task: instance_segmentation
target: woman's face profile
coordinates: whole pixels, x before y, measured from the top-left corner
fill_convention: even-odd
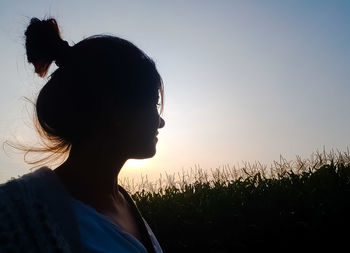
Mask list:
[[[108,129],[110,129],[110,131],[105,132],[104,137],[108,142],[114,143],[121,147],[128,159],[144,159],[153,157],[156,153],[156,145],[158,141],[157,136],[159,132],[158,129],[164,127],[165,123],[164,119],[160,116],[157,103],[148,103],[148,104],[135,108],[129,109],[123,113],[125,115],[117,119],[117,124]]]
[[[153,157],[156,153],[156,145],[158,141],[157,135],[159,134],[158,129],[164,127],[165,123],[164,118],[160,117],[158,109],[157,104],[150,106],[148,106],[138,113],[133,116],[134,123],[130,130],[130,144],[134,143],[135,152],[131,158],[140,159],[149,158]]]

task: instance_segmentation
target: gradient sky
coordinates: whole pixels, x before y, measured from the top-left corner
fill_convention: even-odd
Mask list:
[[[18,1],[0,1],[0,89],[0,142],[16,137],[26,142],[33,139],[34,131],[30,129],[32,107],[21,98],[25,95],[33,100],[45,81],[35,76],[32,67],[26,63],[23,33],[31,17],[54,16],[58,21],[64,38],[72,44],[90,35],[107,33],[122,37],[134,43],[154,59],[165,83],[165,127],[160,130],[156,156],[151,159],[127,162],[122,176],[136,177],[147,174],[152,178],[165,171],[169,173],[188,169],[198,164],[205,169],[216,168],[225,164],[238,165],[244,161],[252,163],[256,161],[269,165],[281,155],[291,161],[297,155],[307,158],[314,152],[323,148],[344,151],[350,146],[349,84],[350,76],[350,1],[204,1],[166,1],[162,0],[156,1]],[[0,181],[28,172],[29,166],[24,163],[22,154],[0,151]]]

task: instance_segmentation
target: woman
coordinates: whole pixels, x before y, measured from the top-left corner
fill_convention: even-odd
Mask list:
[[[0,187],[0,252],[8,252],[51,252],[162,252],[156,238],[128,194],[118,183],[118,175],[125,162],[129,159],[141,159],[153,157],[156,151],[158,128],[164,127],[164,120],[158,115],[163,103],[163,90],[162,81],[153,61],[144,53],[131,43],[118,37],[101,35],[89,37],[70,47],[67,42],[61,39],[60,32],[55,19],[40,20],[33,17],[25,33],[28,62],[33,64],[38,75],[44,78],[53,60],[58,67],[40,92],[36,102],[36,124],[40,135],[45,138],[46,148],[32,149],[28,151],[50,151],[54,156],[67,155],[66,161],[54,170],[44,167],[21,177],[10,181]]]

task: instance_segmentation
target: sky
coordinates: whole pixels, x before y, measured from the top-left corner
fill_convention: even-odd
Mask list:
[[[157,154],[151,159],[127,161],[120,175],[131,178],[138,178],[147,174],[151,178],[157,178],[161,172],[170,174],[200,166],[204,169],[215,169],[225,165],[238,166],[244,162],[258,162],[269,165],[282,156],[291,161],[298,155],[306,159],[318,150],[335,150],[346,151],[350,143],[350,87],[349,83],[350,77],[350,1],[296,1],[206,1],[181,0],[177,1],[152,0],[146,1],[73,1],[59,0],[43,1],[5,0],[0,2],[0,142],[17,139],[24,143],[34,143],[35,132],[32,126],[32,107],[23,97],[34,99],[47,80],[35,76],[32,66],[26,62],[23,33],[31,17],[43,18],[52,16],[57,19],[64,39],[72,45],[91,35],[107,33],[129,40],[146,52],[156,63],[165,85],[164,128],[159,130],[157,149]],[[0,183],[28,172],[31,166],[26,164],[20,152],[1,148],[0,153]]]

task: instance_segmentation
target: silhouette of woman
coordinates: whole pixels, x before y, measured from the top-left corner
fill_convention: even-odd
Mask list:
[[[142,51],[130,42],[114,36],[100,35],[89,37],[72,46],[62,39],[55,19],[40,20],[34,17],[25,31],[27,56],[28,61],[34,65],[36,73],[41,77],[45,77],[52,62],[58,66],[40,92],[35,103],[37,128],[41,136],[45,137],[48,143],[46,151],[56,154],[67,154],[67,160],[54,170],[44,167],[8,182],[0,187],[0,209],[5,218],[0,218],[0,233],[7,238],[0,248],[1,253],[9,249],[23,247],[26,252],[52,252],[58,249],[63,252],[162,252],[156,238],[128,194],[118,183],[118,175],[125,162],[129,159],[141,159],[153,157],[156,151],[158,129],[164,127],[164,121],[160,116],[163,104],[163,88],[162,81],[153,61]]]

